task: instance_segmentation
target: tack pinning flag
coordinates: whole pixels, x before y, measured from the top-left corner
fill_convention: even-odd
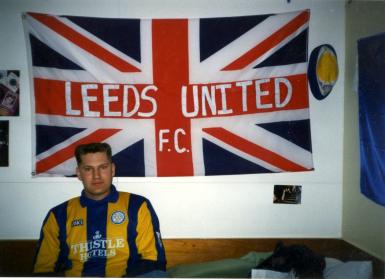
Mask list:
[[[385,206],[385,108],[385,33],[384,33],[358,40],[358,58],[359,83],[358,87],[359,101],[360,148],[361,168],[361,176],[360,180],[361,186],[361,192],[370,199],[377,203]]]
[[[310,12],[305,10],[290,13],[219,18],[191,19],[149,19],[95,18],[27,13],[23,16],[25,31],[30,52],[33,82],[36,144],[34,160],[34,172],[39,175],[74,175],[75,163],[73,152],[76,144],[94,141],[104,141],[112,145],[114,162],[118,165],[116,176],[185,176],[308,171],[313,169],[310,129],[307,71],[307,43]]]

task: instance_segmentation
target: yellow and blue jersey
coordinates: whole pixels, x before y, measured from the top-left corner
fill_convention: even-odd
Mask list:
[[[118,191],[112,186],[111,194],[101,201],[96,201],[86,198],[83,192],[80,197],[74,198],[59,205],[50,210],[43,224],[35,258],[34,273],[57,273],[64,270],[64,275],[77,277],[84,276],[111,277],[134,276],[154,270],[165,270],[166,262],[164,249],[160,234],[158,218],[150,202],[142,196]]]

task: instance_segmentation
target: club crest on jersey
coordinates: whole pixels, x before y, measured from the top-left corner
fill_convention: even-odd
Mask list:
[[[112,213],[111,218],[112,222],[115,224],[120,224],[124,222],[125,218],[125,213],[121,211],[116,211]]]

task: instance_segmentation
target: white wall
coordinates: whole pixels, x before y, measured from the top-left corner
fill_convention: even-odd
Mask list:
[[[309,51],[320,44],[329,43],[336,49],[340,65],[340,77],[331,95],[321,102],[310,96],[311,125],[315,171],[304,173],[202,177],[156,178],[116,178],[114,182],[118,189],[142,194],[150,198],[158,213],[164,238],[279,237],[315,237],[336,238],[341,237],[342,195],[342,158],[344,67],[344,33],[345,5],[343,1],[319,1],[293,0],[289,3],[285,0],[149,0],[48,0],[42,1],[0,0],[0,69],[21,69],[21,117],[1,117],[10,121],[10,168],[0,168],[0,239],[34,239],[38,237],[40,226],[47,211],[54,205],[80,193],[81,185],[75,178],[31,178],[31,101],[25,44],[21,21],[21,12],[32,11],[57,14],[111,17],[199,17],[230,16],[285,12],[311,8]],[[302,205],[278,205],[272,203],[273,184],[291,184],[302,185]]]
[[[357,54],[357,40],[361,38],[384,32],[385,32],[385,1],[369,2],[361,2],[354,1],[346,8],[346,69],[345,102],[344,163],[343,188],[343,238],[358,247],[385,261],[385,207],[379,205],[368,199],[360,193],[360,169],[359,146],[358,111],[358,94],[355,87],[355,81]]]

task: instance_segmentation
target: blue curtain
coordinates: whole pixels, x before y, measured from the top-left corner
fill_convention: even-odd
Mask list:
[[[360,180],[361,188],[361,192],[368,198],[381,205],[385,206],[385,32],[377,35],[358,40],[358,57],[359,79],[358,89],[359,99],[359,119],[361,174]]]

